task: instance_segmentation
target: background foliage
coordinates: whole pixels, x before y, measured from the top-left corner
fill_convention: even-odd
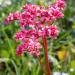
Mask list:
[[[13,22],[10,24],[6,26],[4,23],[4,20],[7,15],[11,12],[13,12],[17,10],[19,10],[20,12],[21,6],[22,6],[26,4],[26,3],[30,3],[37,4],[46,5],[51,3],[51,1],[54,2],[54,0],[43,0],[43,2],[39,0],[0,0],[0,75],[44,75],[41,69],[40,65],[38,61],[39,60],[34,57],[27,55],[29,54],[24,54],[24,55],[20,57],[16,57],[15,52],[17,45],[17,44],[14,39],[14,36],[15,32],[19,31],[19,26],[17,22]],[[59,20],[60,24],[59,26],[61,27],[60,32],[60,36],[59,34],[58,39],[53,41],[54,40],[48,41],[49,45],[49,58],[51,66],[52,72],[58,71],[61,72],[66,72],[70,74],[68,75],[75,75],[75,0],[66,0],[66,7],[64,13],[65,14],[64,18]],[[43,52],[41,52],[42,61],[44,61],[44,59]]]

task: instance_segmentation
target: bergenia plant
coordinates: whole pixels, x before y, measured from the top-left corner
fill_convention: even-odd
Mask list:
[[[48,47],[47,38],[56,39],[59,33],[59,30],[56,24],[55,26],[54,23],[58,18],[63,18],[64,16],[62,12],[63,9],[64,11],[65,4],[64,0],[56,0],[52,5],[45,7],[40,5],[30,4],[26,4],[26,5],[22,7],[22,11],[20,12],[16,11],[18,12],[10,13],[9,16],[5,19],[5,23],[7,24],[12,21],[14,20],[18,20],[20,27],[20,31],[15,34],[15,38],[17,43],[20,39],[21,43],[17,48],[16,50],[16,54],[17,56],[21,55],[26,52],[30,54],[30,55],[37,56],[35,57],[39,58],[41,64],[42,63],[40,57],[40,48],[44,48],[44,54],[46,62],[45,70],[46,74],[47,75],[51,75],[51,72],[49,64],[48,55]],[[41,38],[42,40],[40,40]],[[42,43],[40,42],[42,41]]]

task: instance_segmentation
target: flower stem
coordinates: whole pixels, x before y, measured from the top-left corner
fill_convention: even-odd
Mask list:
[[[42,61],[39,55],[38,58],[38,59],[41,67],[44,72],[45,72]]]
[[[50,67],[49,67],[48,54],[48,49],[47,40],[45,36],[43,37],[42,38],[43,42],[44,52],[46,64],[46,70],[47,74],[45,75],[51,75]]]

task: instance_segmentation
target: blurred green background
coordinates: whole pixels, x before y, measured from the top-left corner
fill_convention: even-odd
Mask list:
[[[54,0],[43,0],[43,2],[39,0],[0,0],[0,75],[44,75],[44,74],[40,66],[38,59],[32,56],[27,55],[29,54],[24,54],[24,55],[20,57],[16,57],[15,52],[16,52],[16,48],[18,44],[15,41],[14,36],[15,32],[19,31],[19,26],[17,22],[13,22],[8,25],[5,25],[4,22],[5,17],[11,12],[13,12],[21,9],[21,6],[25,5],[27,3],[47,5],[51,3],[51,1],[54,2]],[[49,45],[49,58],[51,66],[52,73],[55,72],[61,72],[68,73],[70,75],[75,75],[75,0],[66,0],[66,7],[64,11],[64,15],[65,15],[63,19],[58,20],[60,23],[60,25],[59,25],[61,29],[60,30],[60,35],[59,35],[57,40],[50,40],[48,41]],[[44,61],[44,57],[42,49],[41,51],[41,56],[43,63]]]

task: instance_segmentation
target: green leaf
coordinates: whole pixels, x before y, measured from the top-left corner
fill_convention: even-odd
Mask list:
[[[2,50],[1,52],[1,56],[6,58],[9,57],[9,52],[6,50]]]
[[[75,60],[71,61],[71,66],[74,70],[75,68]]]

